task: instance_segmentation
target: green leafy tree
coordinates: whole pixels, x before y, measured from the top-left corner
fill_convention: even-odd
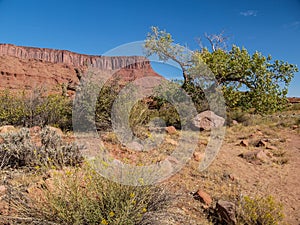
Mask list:
[[[271,56],[264,56],[259,52],[251,54],[244,48],[240,48],[233,45],[230,50],[226,50],[225,38],[223,34],[217,35],[205,35],[211,45],[211,50],[205,47],[200,47],[200,49],[193,51],[187,50],[183,45],[175,44],[171,34],[156,27],[152,27],[145,42],[146,52],[148,56],[155,54],[163,61],[172,60],[179,64],[183,72],[183,87],[192,97],[196,104],[200,104],[201,100],[205,97],[204,92],[211,91],[211,92],[218,91],[217,87],[221,86],[228,107],[233,108],[239,107],[245,110],[254,108],[256,112],[263,113],[273,112],[282,109],[286,104],[286,95],[288,90],[288,86],[298,69],[295,65],[279,60],[272,60]],[[216,83],[205,82],[200,78],[203,76],[209,77],[214,75]],[[194,76],[199,74],[201,76]]]

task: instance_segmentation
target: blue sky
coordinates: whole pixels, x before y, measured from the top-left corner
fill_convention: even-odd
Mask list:
[[[224,30],[230,37],[229,44],[234,44],[245,47],[252,53],[257,50],[266,55],[271,54],[274,59],[281,59],[290,63],[300,65],[300,0],[239,0],[235,1],[199,0],[153,0],[149,1],[117,0],[112,1],[90,0],[83,1],[69,0],[0,0],[0,42],[20,45],[64,49],[87,54],[101,55],[113,48],[131,42],[144,40],[150,27],[154,25],[166,30],[172,34],[176,42],[187,45],[191,49],[197,48],[196,38],[201,36],[205,33],[218,33]],[[290,87],[289,96],[300,96],[300,73],[297,73]]]

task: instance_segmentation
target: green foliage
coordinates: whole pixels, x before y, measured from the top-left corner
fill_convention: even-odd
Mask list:
[[[261,53],[257,52],[251,55],[245,48],[241,49],[234,44],[229,52],[220,48],[213,48],[212,52],[205,48],[194,51],[187,51],[183,46],[176,44],[169,33],[160,30],[156,27],[152,27],[152,32],[148,34],[145,44],[148,55],[157,54],[162,61],[173,60],[181,66],[183,73],[184,82],[183,87],[192,97],[196,104],[203,104],[202,100],[205,98],[204,93],[212,93],[217,91],[217,84],[222,87],[227,106],[232,108],[239,107],[246,109],[255,108],[256,112],[261,113],[271,113],[280,110],[286,106],[286,99],[287,89],[290,82],[294,75],[298,70],[296,66],[280,60],[272,60],[271,56],[265,57]]]
[[[138,101],[132,108],[130,112],[129,119],[129,123],[132,130],[135,135],[139,135],[140,131],[140,128],[146,126],[144,125],[148,125],[151,120],[158,117],[158,110],[156,109],[150,109],[148,104],[147,103],[147,99],[143,99],[143,100]]]
[[[261,225],[259,224],[268,225],[275,225],[280,224],[284,217],[282,211],[282,204],[276,202],[272,196],[263,197],[257,196],[253,198],[248,197],[250,196],[245,196],[241,202],[240,206],[238,210],[238,218],[239,224],[254,225],[252,224]]]
[[[244,125],[249,125],[251,118],[251,117],[250,113],[244,111],[239,108],[235,108],[227,112],[227,124],[231,124],[233,120],[237,121],[238,123],[242,123]]]
[[[64,166],[74,166],[80,163],[83,159],[80,152],[80,147],[75,144],[70,144],[62,141],[61,137],[55,131],[48,127],[46,127],[40,132],[41,141],[41,145],[37,143],[34,143],[30,136],[30,132],[28,128],[23,128],[16,132],[11,132],[0,136],[3,140],[1,141],[0,148],[0,158],[2,158],[1,164],[3,168],[26,168],[35,169],[48,167],[47,168],[55,167],[60,168]]]
[[[255,108],[257,112],[264,113],[274,112],[283,108],[287,102],[286,100],[287,88],[297,69],[296,66],[279,60],[272,61],[271,56],[266,57],[257,51],[251,56],[246,49],[233,46],[229,52],[219,49],[213,52],[209,52],[206,48],[199,52],[195,56],[202,60],[208,66],[215,76],[219,84],[223,86],[224,90],[224,95],[230,107],[242,107],[246,109]],[[244,92],[240,92],[244,89]]]
[[[181,123],[184,123],[184,121],[182,121],[181,122],[180,117],[176,109],[172,104],[168,102],[164,102],[160,107],[158,111],[159,115],[159,118],[163,119],[167,127],[168,126],[173,126],[180,130],[181,127]]]
[[[151,33],[148,33],[147,38],[145,42],[145,44],[147,56],[149,56],[153,54],[157,54],[160,60],[166,61],[170,59],[174,61],[180,65],[183,70],[183,75],[185,82],[188,82],[189,78],[186,73],[186,70],[189,68],[190,64],[191,56],[185,47],[178,44],[174,44],[174,41],[171,35],[164,30],[161,30],[157,27],[151,27]]]
[[[79,129],[83,131],[87,131],[93,129],[95,124],[97,129],[107,130],[111,129],[111,113],[113,104],[118,94],[120,87],[118,84],[118,79],[113,79],[104,84],[103,82],[107,79],[106,75],[103,71],[99,74],[90,70],[90,73],[85,75],[86,76],[82,78],[81,83],[76,93],[76,98],[73,105],[73,121]],[[108,73],[107,76],[111,76]]]
[[[102,128],[103,129],[107,129],[111,128],[111,112],[112,106],[118,94],[118,90],[119,88],[116,84],[109,86],[107,85],[103,87],[102,88],[97,99],[96,105],[95,116],[96,125],[98,129]]]
[[[23,93],[18,93],[15,97],[10,91],[6,90],[0,92],[0,125],[4,125],[11,124],[15,125],[18,124],[22,124],[23,121],[26,117],[26,111],[27,111],[25,99],[25,94]]]
[[[38,89],[30,94],[26,94],[23,92],[14,93],[7,90],[0,92],[0,125],[17,125],[29,127],[36,126],[42,126],[49,125],[59,127],[63,129],[71,129],[71,119],[72,107],[71,100],[64,96],[57,94],[51,94],[46,96],[44,91],[42,89]]]
[[[17,209],[17,213],[23,215],[24,221],[30,219],[27,224],[31,224],[39,222],[45,224],[77,225],[87,224],[92,225],[106,225],[110,224],[129,225],[133,225],[141,222],[145,213],[162,209],[167,204],[167,199],[164,193],[160,188],[153,186],[127,186],[105,179],[89,165],[84,165],[83,168],[67,169],[63,171],[54,171],[51,180],[44,182],[39,190],[41,195],[35,195],[29,198],[24,194],[14,194],[12,200]]]

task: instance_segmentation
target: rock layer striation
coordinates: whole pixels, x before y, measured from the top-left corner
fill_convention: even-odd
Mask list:
[[[149,60],[142,56],[99,56],[80,54],[65,50],[17,46],[9,44],[0,44],[0,89],[28,90],[32,90],[38,87],[43,86],[50,90],[58,89],[63,83],[68,89],[74,91],[79,82],[81,76],[84,76],[85,72],[91,67],[106,71],[113,71],[114,77],[118,77],[122,80],[128,82],[142,77],[151,76],[160,76],[152,70]]]

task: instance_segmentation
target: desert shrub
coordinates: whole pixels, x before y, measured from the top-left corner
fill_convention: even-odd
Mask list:
[[[23,224],[43,224],[80,225],[84,224],[92,225],[97,224],[105,225],[109,224],[130,225],[137,224],[143,220],[143,215],[148,212],[162,209],[167,204],[167,199],[165,194],[159,187],[151,186],[127,186],[107,180],[89,166],[85,164],[82,168],[70,169],[54,172],[51,181],[45,181],[39,189],[39,193],[29,197],[28,194],[16,191],[11,197],[11,201],[15,207],[16,213],[19,217],[23,218]]]
[[[181,127],[181,123],[183,123],[186,121],[181,121],[178,113],[174,106],[167,102],[164,102],[160,107],[158,111],[159,115],[159,117],[163,119],[165,122],[167,126],[173,126],[180,130]]]
[[[111,112],[113,104],[118,94],[118,87],[114,85],[110,85],[112,86],[106,86],[102,87],[102,88],[97,99],[95,113],[95,120],[97,128],[107,130],[111,128]]]
[[[289,106],[285,109],[288,110],[293,111],[300,110],[300,104],[298,103],[294,104],[289,104]]]
[[[24,128],[20,130],[21,131],[8,133],[0,136],[3,139],[0,145],[0,153],[2,160],[2,166],[3,168],[8,167],[17,168],[27,166],[34,166],[34,164],[32,160],[34,156],[35,147],[33,143],[31,142],[30,137],[29,130],[25,128]]]
[[[31,168],[51,167],[74,166],[81,162],[82,158],[80,152],[80,147],[74,143],[68,143],[64,142],[61,138],[55,131],[50,129],[49,127],[45,127],[41,132],[41,145],[37,144],[33,142],[30,136],[30,132],[28,128],[23,128],[19,131],[5,134],[1,135],[2,140],[0,146],[0,155],[2,159],[2,167],[19,168],[24,168],[22,167]]]
[[[42,89],[36,89],[30,94],[25,94],[24,92],[20,92],[14,93],[7,90],[0,92],[0,125],[18,125],[27,127],[38,126],[44,126],[49,125],[59,127],[62,129],[66,130],[71,128],[72,108],[72,103],[70,99],[65,96],[58,94],[54,94],[46,95],[46,92]]]
[[[251,116],[248,112],[241,110],[243,109],[238,108],[236,109],[229,109],[229,111],[227,113],[227,124],[231,124],[233,120],[235,120],[239,123],[241,123],[245,125],[249,125],[251,122]]]
[[[282,204],[276,202],[272,196],[268,196],[264,197],[258,196],[252,198],[248,196],[244,196],[242,200],[241,199],[237,212],[238,210],[238,218],[239,224],[254,225],[252,224],[262,225],[260,224],[267,225],[275,225],[280,224],[284,216],[282,212],[283,208]]]
[[[130,112],[129,119],[129,124],[132,130],[135,135],[139,135],[141,132],[142,128],[145,128],[149,123],[153,119],[158,117],[158,110],[156,109],[151,109],[149,108],[149,104],[147,104],[147,101],[140,100],[133,106]]]
[[[51,94],[44,97],[39,96],[33,96],[34,100],[28,98],[26,102],[28,111],[27,113],[27,117],[25,121],[25,126],[31,127],[32,126],[44,126],[49,125],[59,127],[64,130],[71,129],[72,103],[70,99],[64,96],[57,94]]]
[[[27,110],[25,102],[25,94],[20,92],[20,93],[13,95],[10,91],[6,90],[0,92],[0,125],[5,125],[9,124],[18,125],[22,124],[26,117],[26,112]]]
[[[93,76],[95,75],[90,74],[90,79],[83,80],[83,85],[79,87],[76,93],[76,97],[75,101],[73,105],[73,121],[79,126],[80,130],[84,131],[88,131],[92,129],[95,125],[98,130],[111,130],[111,112],[113,104],[118,94],[119,88],[113,81],[103,85],[101,85],[102,81],[97,81],[93,82]]]

